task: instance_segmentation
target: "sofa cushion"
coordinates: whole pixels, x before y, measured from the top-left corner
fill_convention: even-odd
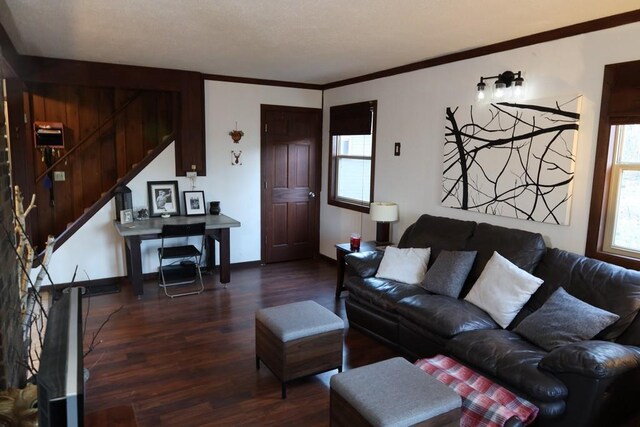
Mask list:
[[[433,293],[441,295],[449,296],[453,298],[458,298],[470,270],[471,270],[477,251],[454,251],[442,250],[433,264],[426,274],[422,282],[422,286],[427,290]]]
[[[449,338],[462,332],[483,329],[493,329],[499,327],[487,313],[472,304],[462,300],[440,295],[416,295],[400,300],[397,305],[397,311],[402,316],[432,333],[438,336]]]
[[[480,330],[462,333],[453,337],[448,342],[446,348],[449,353],[471,367],[475,367],[491,375],[503,383],[525,393],[531,398],[545,402],[552,402],[566,398],[568,393],[566,385],[552,374],[538,368],[538,364],[548,353],[511,331],[498,329],[492,330]]]
[[[486,311],[501,327],[506,328],[541,284],[542,280],[519,268],[495,251],[480,276],[464,299]]]
[[[572,296],[560,286],[541,308],[525,319],[513,331],[525,337],[530,341],[548,351],[567,344],[591,339],[606,327],[618,320],[619,316],[590,305]]]
[[[465,249],[478,251],[475,262],[468,276],[462,295],[466,294],[481,274],[486,264],[492,256],[495,250],[518,267],[528,272],[532,273],[547,250],[541,234],[515,229],[496,226],[484,223],[479,223],[476,228],[473,235],[469,240]]]
[[[430,254],[430,248],[398,248],[391,246],[387,246],[375,277],[382,279],[387,279],[410,284],[417,284],[421,283],[427,270]]]
[[[535,271],[536,276],[542,278],[545,282],[525,306],[513,323],[516,324],[536,310],[540,308],[552,293],[561,285],[568,293],[589,304],[618,315],[620,319],[597,335],[596,339],[615,340],[624,332],[634,319],[640,309],[640,272],[632,270],[555,248],[548,250],[546,254]],[[624,344],[640,345],[640,328],[636,337],[626,337]]]
[[[397,302],[408,296],[428,293],[421,286],[397,282],[392,280],[373,278],[362,278],[353,276],[345,280],[345,285],[348,291],[367,303],[391,312],[396,312],[396,308]]]
[[[472,235],[476,225],[474,221],[465,221],[425,214],[419,217],[417,221],[406,229],[398,243],[398,247],[403,248],[414,247],[431,248],[431,259],[435,261],[441,249],[454,250],[462,250],[466,247],[467,241]]]

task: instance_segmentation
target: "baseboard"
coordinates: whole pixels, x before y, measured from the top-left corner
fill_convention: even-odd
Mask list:
[[[107,278],[83,281],[79,281],[50,285],[42,286],[41,291],[49,292],[53,295],[55,301],[55,295],[66,288],[73,287],[82,287],[86,289],[84,296],[119,292],[122,286],[125,282],[125,277],[114,277],[112,278]]]

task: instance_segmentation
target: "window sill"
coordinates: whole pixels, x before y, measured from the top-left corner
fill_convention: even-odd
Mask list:
[[[640,259],[635,258],[611,253],[598,250],[586,250],[586,256],[630,269],[636,270],[640,271]]]
[[[333,199],[335,200],[328,200],[328,204],[334,206],[338,207],[368,214],[370,210],[369,204],[365,205],[361,205],[353,203],[350,203]]]

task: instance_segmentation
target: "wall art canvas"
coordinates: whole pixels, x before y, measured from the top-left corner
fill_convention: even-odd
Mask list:
[[[466,108],[446,108],[446,118],[442,191],[442,205],[449,207],[534,221],[567,225],[569,221],[580,111],[581,95],[522,102],[500,102]]]

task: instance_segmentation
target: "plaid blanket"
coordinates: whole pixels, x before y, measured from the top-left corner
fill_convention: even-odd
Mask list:
[[[481,426],[492,427],[503,426],[507,420],[515,416],[526,425],[530,424],[538,414],[538,408],[532,404],[454,360],[441,354],[429,359],[416,360],[415,365],[456,391],[462,398],[462,415],[460,427],[472,427]]]

